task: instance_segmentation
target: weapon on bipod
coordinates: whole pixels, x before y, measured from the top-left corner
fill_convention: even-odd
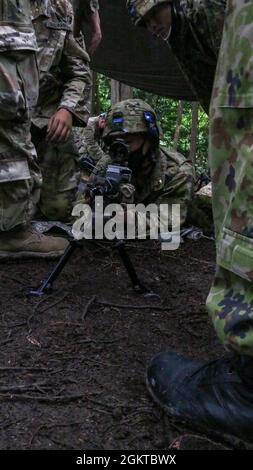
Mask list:
[[[96,196],[103,196],[106,204],[117,201],[120,202],[120,185],[123,183],[129,183],[131,179],[131,171],[124,162],[127,155],[128,149],[124,142],[118,139],[113,143],[114,147],[109,151],[113,157],[113,164],[108,166],[101,174],[95,174],[92,180],[85,183],[83,190],[87,198],[92,209],[94,208],[94,201]],[[72,238],[69,245],[60,259],[54,268],[38,288],[29,290],[28,295],[33,296],[40,296],[50,293],[53,287],[53,284],[76,249],[82,246],[83,242]],[[157,297],[159,296],[149,289],[140,281],[130,257],[126,250],[124,240],[116,238],[112,243],[112,248],[117,250],[124,266],[132,283],[133,288],[136,293],[142,294],[146,297]],[[94,171],[95,168],[92,164],[90,158],[88,161],[88,169]]]

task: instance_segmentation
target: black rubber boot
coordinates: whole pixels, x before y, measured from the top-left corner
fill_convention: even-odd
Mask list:
[[[235,444],[239,441],[246,443],[253,443],[253,358],[248,356],[230,355],[205,363],[186,358],[174,352],[161,353],[151,361],[147,373],[147,386],[154,400],[165,410],[167,414],[179,421],[187,424],[194,430],[204,433],[219,436]]]

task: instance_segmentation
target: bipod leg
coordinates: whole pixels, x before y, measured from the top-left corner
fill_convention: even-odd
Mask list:
[[[120,256],[123,263],[132,282],[135,292],[142,294],[146,297],[160,297],[142,284],[138,277],[135,269],[130,257],[127,252],[125,248],[125,244],[123,240],[117,240],[114,247],[118,250]]]
[[[69,259],[77,247],[81,246],[80,245],[77,241],[73,240],[72,240],[61,257],[57,264],[49,275],[41,284],[37,289],[30,289],[27,295],[30,296],[41,296],[50,292],[53,286],[53,283],[55,280],[59,275],[63,269]]]

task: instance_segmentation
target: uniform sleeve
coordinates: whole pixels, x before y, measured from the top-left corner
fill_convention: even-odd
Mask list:
[[[97,162],[102,158],[106,155],[105,154],[97,141],[96,141],[93,128],[89,126],[88,126],[84,129],[83,133],[83,137],[84,137],[88,155],[96,162]]]
[[[165,179],[165,183],[162,189],[157,191],[153,191],[143,203],[147,207],[149,204],[156,208],[157,215],[155,215],[160,231],[163,234],[171,231],[175,231],[175,227],[173,226],[173,222],[175,215],[175,208],[173,209],[174,215],[172,218],[172,205],[176,204],[180,206],[180,212],[179,217],[176,216],[178,223],[180,220],[180,227],[185,223],[189,204],[192,198],[193,192],[193,167],[191,163],[186,160],[180,164],[174,164],[168,168]],[[153,223],[151,214],[147,211],[143,225],[143,229],[150,233],[154,230],[157,225],[157,222]],[[162,211],[160,206],[161,204],[165,205]],[[178,226],[176,231],[180,230]]]
[[[178,167],[176,172],[173,173],[166,176],[165,185],[161,192],[154,193],[153,196],[154,202],[158,205],[163,204],[168,204],[171,208],[172,204],[180,204],[180,225],[182,226],[185,222],[187,214],[188,206],[192,199],[193,195],[193,183],[194,179],[193,172],[193,167],[191,163],[186,161]],[[168,225],[170,229],[172,225],[171,209],[169,210]]]
[[[206,42],[205,49],[210,48],[217,59],[219,53],[224,22],[226,7],[226,0],[205,0],[198,5],[198,11],[197,24],[201,25],[205,28],[204,31],[201,31]]]
[[[103,152],[104,155],[103,156],[97,163],[96,166],[96,170],[95,172],[96,174],[100,172],[105,170],[106,169],[108,165],[112,163],[111,158],[110,156]]]
[[[92,79],[89,64],[89,57],[85,49],[80,46],[74,38],[72,33],[68,33],[65,42],[60,68],[62,75],[62,80],[64,84],[63,94],[58,108],[64,108],[69,110],[73,114],[75,126],[85,126],[88,120],[90,112]]]

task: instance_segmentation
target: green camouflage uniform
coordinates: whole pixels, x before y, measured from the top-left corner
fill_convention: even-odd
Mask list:
[[[253,72],[253,13],[252,2],[245,0],[228,0],[226,20],[210,110],[211,119],[210,134],[210,146],[209,151],[213,182],[213,208],[217,242],[217,270],[213,284],[207,300],[207,306],[216,330],[219,337],[227,348],[245,354],[253,355],[253,212],[252,208],[253,190],[253,88],[252,80]]]
[[[224,19],[226,0],[172,0],[172,27],[170,36],[168,42],[174,54],[185,77],[189,83],[196,97],[206,112],[208,113],[220,44]],[[143,16],[159,3],[164,3],[165,0],[128,0],[127,4],[128,10],[132,18],[134,24],[141,25]]]
[[[157,205],[164,204],[180,204],[180,222],[182,226],[185,221],[187,212],[187,208],[192,197],[193,187],[193,167],[192,163],[186,160],[184,156],[179,153],[160,146],[155,152],[150,160],[150,164],[145,163],[145,165],[132,170],[132,177],[131,184],[134,188],[133,198],[129,202],[136,204],[141,203],[146,206],[152,203]],[[112,120],[114,113],[122,113],[124,120],[122,125],[125,133],[130,133],[148,132],[147,124],[143,119],[143,111],[151,112],[157,122],[156,115],[150,106],[141,100],[137,99],[129,99],[116,104],[108,114],[103,135],[107,145],[108,138],[113,130]],[[112,161],[110,156],[106,155],[96,164],[97,172],[105,169]],[[171,214],[170,213],[168,224],[171,228]],[[159,125],[155,124],[160,133]],[[117,134],[123,134],[120,130]]]
[[[146,174],[147,167],[144,171],[133,172],[131,183],[135,187],[134,197],[131,203],[137,204],[141,203],[147,206],[153,202],[157,205],[164,204],[172,205],[173,204],[180,204],[180,224],[183,225],[186,219],[187,211],[188,206],[192,198],[193,184],[193,167],[191,162],[187,161],[183,155],[179,153],[161,146],[156,156],[156,161],[151,173]],[[104,156],[99,162],[96,167],[99,172],[107,166],[113,162],[109,156]],[[169,214],[168,226],[171,228],[171,214]]]
[[[21,224],[25,224],[30,220],[34,206],[39,197],[39,188],[41,180],[40,170],[35,162],[36,154],[30,138],[30,120],[32,111],[37,101],[38,89],[38,72],[35,59],[36,41],[30,17],[30,0],[1,0],[0,9],[0,214],[0,231],[7,231]]]
[[[98,126],[99,116],[95,116],[97,117],[92,117],[88,119],[87,127],[82,130],[80,135],[77,136],[76,140],[76,144],[79,151],[80,157],[90,157],[95,161],[93,162],[98,162],[105,154],[105,147],[104,143],[102,139],[102,135]]]
[[[32,7],[33,11],[33,23],[35,30],[39,49],[37,55],[40,74],[40,87],[38,103],[32,121],[32,134],[38,155],[43,178],[39,207],[42,213],[49,219],[65,219],[70,215],[77,184],[77,172],[75,160],[78,154],[72,135],[66,143],[57,144],[45,142],[47,127],[49,120],[58,109],[64,108],[71,112],[74,126],[85,126],[88,120],[90,103],[91,78],[89,66],[89,57],[85,50],[79,46],[72,33],[72,9],[70,3],[66,0],[35,0]]]

